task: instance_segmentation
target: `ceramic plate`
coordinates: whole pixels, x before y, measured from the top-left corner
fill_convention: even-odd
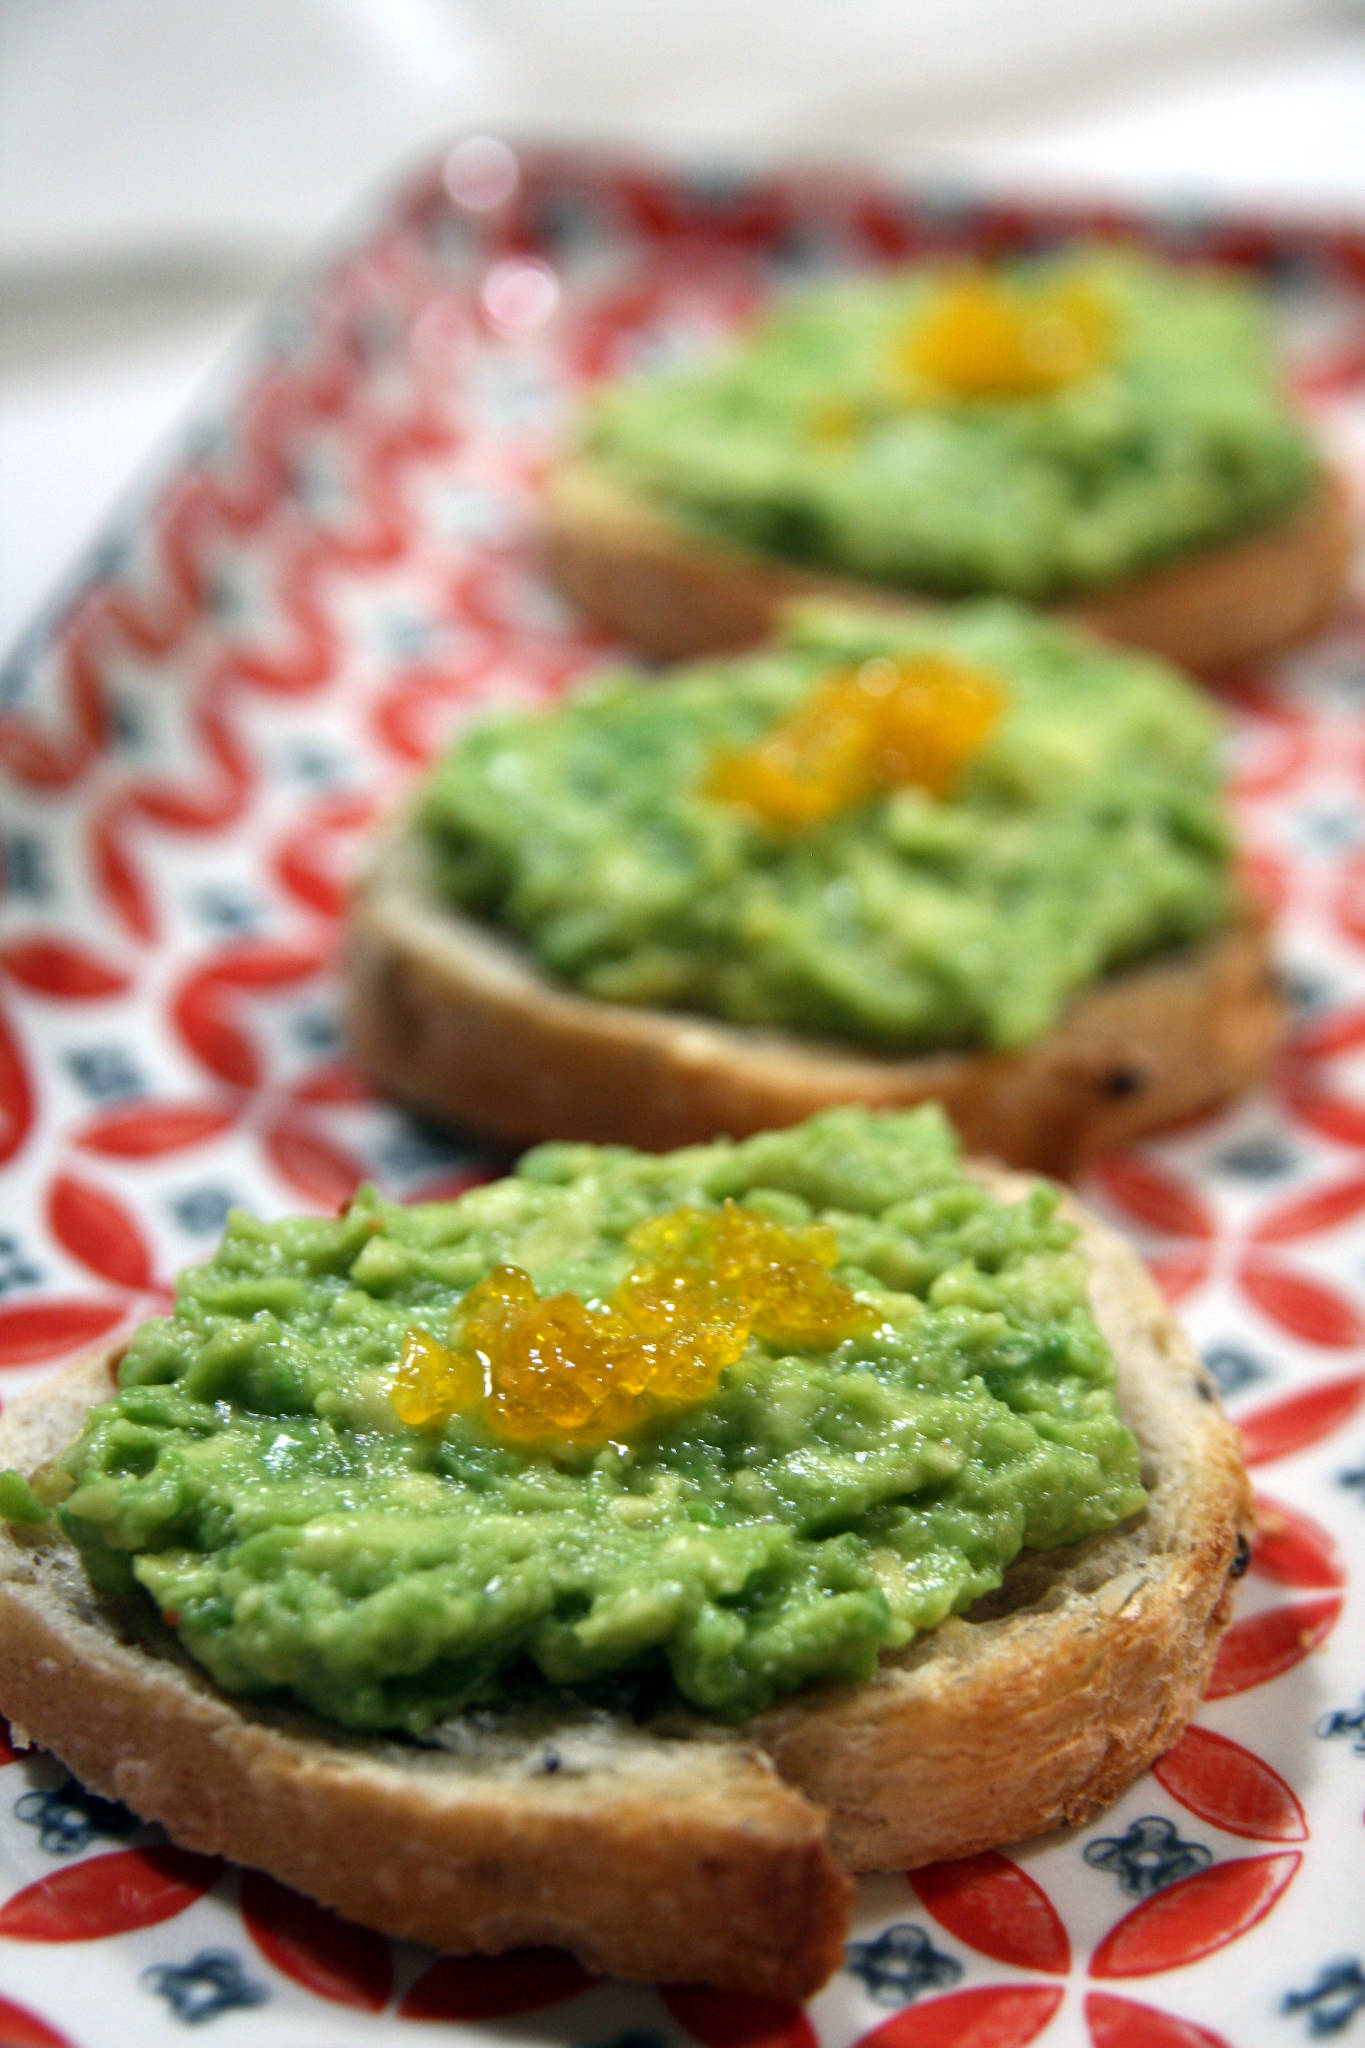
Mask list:
[[[0,677],[0,1160],[0,1393],[161,1309],[173,1271],[211,1249],[229,1206],[334,1209],[363,1175],[405,1198],[457,1191],[493,1163],[374,1101],[345,1060],[333,959],[348,874],[372,819],[471,711],[551,698],[603,652],[538,579],[530,539],[546,452],[585,380],[685,351],[729,329],[767,295],[816,271],[939,249],[1012,251],[1076,232],[1124,234],[1261,273],[1278,299],[1294,378],[1346,472],[1365,482],[1365,233],[1187,216],[1136,219],[988,205],[828,179],[685,176],[468,139],[406,189],[270,313],[229,383]],[[1231,1112],[1097,1167],[1086,1192],[1139,1238],[1240,1420],[1262,1500],[1263,1531],[1197,1727],[1088,1830],[862,1886],[846,1968],[804,2011],[720,1993],[603,1986],[550,1951],[491,1961],[443,1960],[349,1927],[270,1881],[179,1851],[36,1755],[0,1758],[0,2048],[90,2048],[128,2040],[296,2048],[462,2035],[590,2048],[850,2048],[1258,2047],[1365,2033],[1365,781],[1365,623],[1358,610],[1292,659],[1226,683],[1236,786],[1253,885],[1274,901],[1296,1020],[1272,1087]]]

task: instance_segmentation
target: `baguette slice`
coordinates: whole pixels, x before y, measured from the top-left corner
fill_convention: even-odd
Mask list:
[[[770,635],[786,602],[811,595],[903,606],[914,597],[848,577],[803,570],[693,532],[589,456],[566,461],[551,477],[546,496],[542,550],[550,573],[561,589],[598,624],[636,648],[669,659],[747,646]],[[1318,491],[1281,523],[1176,559],[1064,604],[1060,610],[1108,637],[1150,650],[1186,668],[1209,671],[1268,656],[1313,633],[1329,618],[1343,596],[1353,546],[1350,500],[1342,480],[1326,473]]]
[[[898,1059],[786,1033],[600,1001],[551,981],[522,948],[450,907],[434,886],[431,860],[418,833],[400,828],[384,840],[353,901],[348,939],[349,1027],[354,1054],[383,1091],[438,1121],[470,1126],[518,1141],[550,1137],[626,1143],[651,1151],[798,1122],[819,1109],[848,1101],[889,1109],[938,1099],[956,1125],[967,1149],[1065,1177],[1090,1155],[1213,1105],[1250,1084],[1265,1070],[1282,1014],[1262,920],[1250,915],[1200,947],[1113,976],[1080,997],[1041,1041],[1015,1053],[944,1053]]]
[[[1235,1439],[1202,1368],[1129,1247],[1073,1206],[1082,1225],[1095,1315],[1119,1361],[1119,1402],[1141,1444],[1148,1510],[1120,1529],[1061,1550],[1022,1556],[996,1593],[886,1662],[870,1683],[810,1691],[735,1731],[678,1712],[646,1724],[549,1708],[462,1716],[442,1749],[354,1736],[301,1713],[268,1709],[219,1694],[155,1620],[94,1596],[69,1545],[50,1532],[0,1531],[0,1705],[24,1739],[49,1746],[84,1783],[164,1826],[180,1844],[259,1866],[367,1926],[453,1950],[491,1952],[542,1942],[569,1948],[589,1969],[647,1981],[701,1981],[790,1999],[806,1996],[839,1964],[853,1870],[908,1868],[1090,1818],[1179,1735],[1198,1705],[1245,1557],[1250,1498]],[[0,1420],[0,1462],[31,1474],[75,1437],[86,1409],[111,1391],[108,1361],[77,1366],[16,1400]],[[1002,1198],[1024,1192],[1017,1177],[981,1169]]]

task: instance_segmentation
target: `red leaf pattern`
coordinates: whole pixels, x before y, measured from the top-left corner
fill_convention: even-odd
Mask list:
[[[1258,1529],[1252,1545],[1252,1569],[1261,1576],[1300,1590],[1341,1587],[1346,1581],[1345,1562],[1331,1534],[1300,1510],[1258,1495],[1256,1505]]]
[[[1275,1607],[1233,1623],[1220,1643],[1205,1697],[1214,1700],[1258,1686],[1288,1671],[1319,1647],[1339,1619],[1342,1603],[1340,1595]]]
[[[1248,1465],[1256,1465],[1293,1454],[1326,1438],[1348,1421],[1365,1402],[1365,1373],[1326,1382],[1294,1393],[1238,1417],[1244,1458]]]
[[[992,1851],[965,1859],[927,1866],[910,1873],[910,1882],[928,1912],[954,1936],[992,1958],[1019,1968],[1064,1973],[1070,1968],[1070,1947],[1064,1926],[1047,1895],[1023,1869],[999,1853]]]
[[[1144,1158],[1129,1154],[1110,1159],[1096,1169],[1094,1178],[1112,1203],[1130,1220],[1165,1236],[1203,1240],[1213,1236],[1214,1222],[1201,1198],[1172,1174]]]
[[[142,1103],[106,1112],[82,1127],[76,1140],[87,1149],[112,1157],[128,1159],[154,1158],[199,1146],[222,1134],[235,1120],[235,1111],[207,1105]]]
[[[1250,1257],[1242,1263],[1239,1276],[1243,1289],[1262,1314],[1292,1336],[1328,1349],[1355,1348],[1365,1343],[1365,1322],[1353,1304],[1326,1284],[1273,1263],[1261,1256]]]
[[[33,1120],[33,1093],[24,1057],[2,1011],[0,1011],[0,1165],[7,1164],[25,1145]]]
[[[1264,1214],[1251,1231],[1251,1241],[1256,1244],[1285,1243],[1334,1228],[1359,1216],[1365,1205],[1365,1175],[1353,1175],[1346,1179],[1295,1198]]]
[[[1121,1978],[1156,1973],[1189,1965],[1241,1936],[1271,1910],[1300,1867],[1302,1852],[1292,1851],[1222,1862],[1168,1886],[1134,1907],[1099,1944],[1091,1960],[1091,1975],[1101,1978]]]
[[[156,1925],[183,1912],[215,1883],[221,1867],[216,1860],[169,1846],[104,1853],[59,1869],[22,1889],[0,1908],[0,1937],[47,1943],[85,1942]]]
[[[124,1302],[73,1299],[39,1301],[0,1307],[0,1368],[40,1363],[94,1342],[108,1334],[127,1312]]]
[[[349,1200],[365,1173],[359,1163],[297,1118],[284,1118],[272,1126],[264,1137],[264,1148],[274,1168],[293,1193],[310,1205],[333,1211]]]
[[[1085,1999],[1085,2014],[1094,2048],[1231,2048],[1222,2036],[1208,2029],[1145,2005],[1106,1993],[1090,1992]]]
[[[393,1989],[393,1966],[389,1943],[381,1936],[343,1919],[327,1908],[259,1872],[247,1871],[242,1876],[241,1907],[245,1927],[261,1953],[280,1971],[305,1988],[330,2001],[372,2012],[383,2011]]]
[[[561,2003],[592,1987],[595,1980],[569,1955],[552,1949],[529,1949],[492,1957],[443,1957],[424,1972],[402,1999],[397,2010],[402,2018],[417,2020],[476,2020],[504,2018]]]
[[[0,1997],[0,2048],[72,2048],[69,2039],[33,2012],[5,1998]]]
[[[0,965],[22,986],[37,993],[68,1000],[92,1000],[120,993],[130,986],[130,976],[89,949],[61,939],[38,935],[0,947]]]
[[[1235,1835],[1263,1841],[1299,1842],[1307,1839],[1308,1831],[1301,1804],[1289,1785],[1264,1761],[1225,1736],[1198,1726],[1189,1728],[1178,1744],[1154,1765],[1154,1776],[1173,1797],[1203,1820]]]
[[[705,2048],[817,2048],[817,2035],[801,2007],[753,1994],[721,1990],[703,1986],[664,1986],[659,1994],[670,2014]]]
[[[144,1290],[153,1284],[150,1254],[139,1227],[122,1203],[103,1191],[70,1175],[58,1176],[48,1194],[48,1219],[53,1235],[71,1255],[104,1280],[126,1288]]]
[[[986,1986],[947,1994],[909,2006],[861,2038],[855,2048],[1026,2048],[1048,2025],[1064,1997],[1060,1986]]]

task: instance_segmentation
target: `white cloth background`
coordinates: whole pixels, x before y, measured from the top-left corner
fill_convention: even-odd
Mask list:
[[[149,448],[168,430],[268,288],[376,182],[453,131],[472,126],[598,138],[731,156],[851,157],[907,172],[1013,189],[1188,197],[1365,215],[1365,8],[1319,0],[190,0],[0,0],[0,648],[17,634]]]

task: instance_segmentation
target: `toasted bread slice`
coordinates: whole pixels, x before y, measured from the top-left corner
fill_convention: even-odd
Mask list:
[[[792,1999],[809,1994],[839,1963],[852,1870],[905,1868],[1088,1819],[1177,1737],[1199,1704],[1251,1528],[1247,1479],[1212,1386],[1130,1248],[1073,1206],[1082,1226],[1095,1315],[1118,1360],[1119,1403],[1140,1442],[1149,1507],[1130,1524],[1065,1549],[1020,1557],[998,1591],[886,1662],[870,1683],[810,1691],[734,1730],[678,1712],[646,1724],[547,1705],[452,1723],[444,1748],[355,1736],[298,1712],[269,1709],[219,1693],[151,1614],[111,1605],[93,1593],[71,1548],[51,1530],[0,1532],[0,1705],[20,1735],[52,1749],[85,1784],[163,1825],[178,1843],[261,1867],[367,1926],[457,1951],[497,1952],[533,1942],[567,1947],[590,1969],[648,1981],[700,1981]],[[31,1474],[74,1439],[87,1409],[112,1391],[104,1360],[77,1366],[15,1401],[0,1420],[0,1462]],[[1018,1179],[983,1168],[1002,1198],[1023,1192]]]
[[[561,589],[597,623],[635,648],[668,659],[749,646],[771,634],[783,606],[794,598],[815,595],[904,606],[914,594],[791,567],[771,557],[716,542],[683,526],[591,457],[576,457],[554,471],[546,493],[543,552],[550,573]],[[1345,484],[1329,473],[1316,493],[1282,522],[1164,564],[1058,607],[1108,637],[1155,652],[1186,668],[1207,672],[1270,655],[1314,632],[1328,619],[1343,595],[1353,543],[1350,504]]]
[[[1221,1101],[1254,1081],[1266,1067],[1282,1012],[1262,922],[1252,915],[1197,948],[1115,975],[1077,999],[1045,1037],[1017,1053],[935,1053],[901,1060],[777,1031],[601,1001],[551,981],[523,948],[451,908],[435,887],[430,857],[418,833],[400,828],[384,841],[353,902],[348,942],[350,1035],[356,1056],[382,1089],[429,1117],[519,1140],[553,1137],[624,1143],[651,1150],[789,1124],[840,1101],[891,1109],[937,1099],[952,1118],[967,1149],[1065,1177],[1088,1156]]]

